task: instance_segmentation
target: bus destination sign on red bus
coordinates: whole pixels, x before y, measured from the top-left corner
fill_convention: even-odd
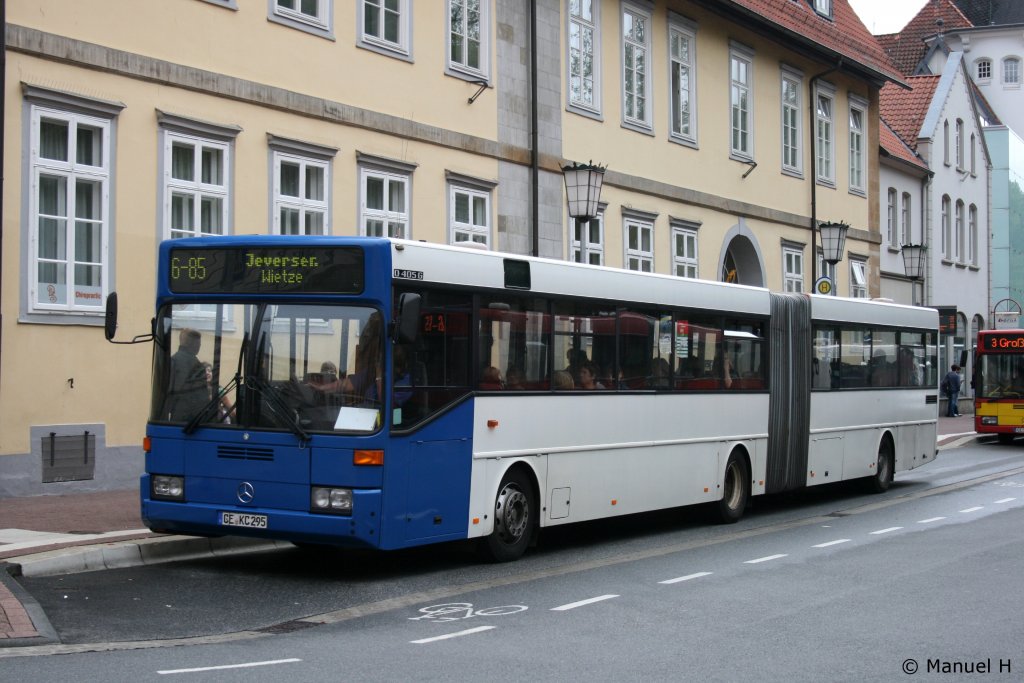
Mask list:
[[[986,331],[982,333],[983,347],[987,352],[998,352],[1002,351],[1019,353],[1024,351],[1024,330],[1015,330],[1011,331]]]

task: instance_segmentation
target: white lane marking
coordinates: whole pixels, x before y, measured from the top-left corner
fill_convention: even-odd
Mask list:
[[[946,519],[946,516],[937,516],[939,517],[927,518],[929,519],[920,520],[916,523],[925,524],[934,522]]]
[[[1017,499],[1014,497],[1008,497],[1010,498],[1006,498],[995,501],[994,504],[1001,504],[1011,502]]]
[[[902,529],[903,527],[896,526],[898,527],[892,527],[874,531],[869,533],[872,535],[878,535],[893,532]]]
[[[976,506],[965,509],[958,511],[961,513],[968,513],[983,509],[983,506]]]
[[[410,641],[411,644],[424,644],[463,636],[495,629],[495,626],[482,626],[466,630],[428,638],[418,640]]]
[[[753,564],[760,563],[782,558],[789,556],[786,554],[777,554],[743,562],[749,564]]]
[[[575,602],[553,608],[549,611],[564,611],[591,604],[602,601],[619,597],[619,595],[609,594]]]
[[[712,574],[712,572],[700,572],[696,573],[671,579],[658,582],[660,584],[673,584],[707,576]]]
[[[161,670],[156,672],[162,675],[211,671],[274,665],[288,663],[296,663],[302,661],[301,659],[293,658],[288,659],[274,660],[227,665],[170,670]]]
[[[852,539],[839,539],[819,544],[812,546],[814,548],[823,548],[844,543],[848,542]]]

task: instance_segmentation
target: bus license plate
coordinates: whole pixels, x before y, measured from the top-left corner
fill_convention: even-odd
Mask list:
[[[231,512],[221,512],[221,525],[226,526],[231,526],[263,529],[267,528],[268,522],[268,517],[264,515],[235,513]]]
[[[1016,427],[1014,431],[1017,433],[1024,433],[1024,427]]]

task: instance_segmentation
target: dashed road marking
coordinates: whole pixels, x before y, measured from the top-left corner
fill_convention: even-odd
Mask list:
[[[958,511],[961,513],[968,513],[983,509],[983,506],[976,506],[965,509]]]
[[[301,662],[301,659],[293,658],[288,659],[274,660],[236,664],[171,670],[161,670],[157,671],[158,674],[163,675],[212,671],[275,665],[280,664]]]
[[[1011,502],[1017,499],[1014,497],[1008,497],[1010,498],[1006,498],[995,501],[994,504],[1002,504]]]
[[[620,597],[620,595],[610,594],[587,599],[552,608],[551,611],[565,611],[602,601]]]
[[[786,554],[777,554],[769,556],[743,562],[749,564],[754,564],[771,561],[777,559],[783,558],[789,555]]]
[[[423,644],[459,637],[495,629],[495,626],[483,626],[461,631],[428,638],[410,641],[411,644]]]
[[[712,574],[712,572],[700,572],[692,574],[658,582],[661,584],[673,584],[707,576]]]
[[[916,523],[921,524],[925,524],[943,520],[947,518],[944,516],[939,516],[935,517],[929,518],[922,520],[920,520]]]
[[[852,539],[838,539],[835,540],[819,544],[812,546],[814,548],[823,548],[848,542]]]
[[[879,535],[896,531],[903,529],[900,525],[896,527],[891,527],[883,529],[870,532],[871,535]]]

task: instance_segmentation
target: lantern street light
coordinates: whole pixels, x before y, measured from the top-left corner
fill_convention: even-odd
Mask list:
[[[845,241],[849,225],[842,222],[827,222],[819,224],[819,230],[822,242],[822,250],[823,260],[833,265],[842,260],[844,251]]]
[[[923,244],[917,245],[908,244],[900,246],[904,263],[905,274],[911,281],[912,294],[911,299],[913,304],[918,305],[915,303],[917,282],[924,279],[925,259],[926,246]],[[924,297],[922,292],[921,305],[924,305]]]
[[[574,219],[580,244],[580,262],[588,263],[587,249],[588,237],[585,233],[585,224],[598,215],[600,198],[604,175],[606,168],[592,163],[580,164],[573,162],[572,164],[562,167],[570,217]]]

